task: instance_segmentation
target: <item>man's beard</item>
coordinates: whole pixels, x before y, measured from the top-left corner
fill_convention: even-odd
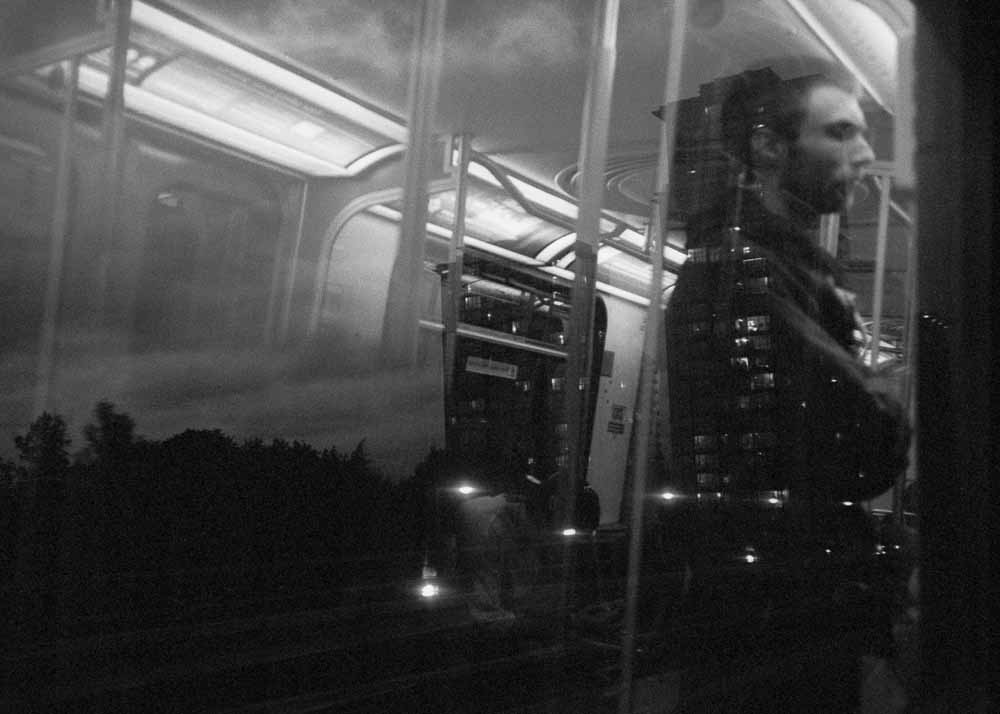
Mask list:
[[[817,215],[842,212],[850,207],[853,202],[853,182],[843,181],[818,181],[814,170],[812,173],[802,172],[788,176],[781,188],[793,198],[791,209],[799,213],[812,213]]]

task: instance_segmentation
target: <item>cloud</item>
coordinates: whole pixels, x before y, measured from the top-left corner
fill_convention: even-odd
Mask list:
[[[503,75],[538,66],[549,67],[571,66],[584,58],[588,40],[581,17],[567,11],[565,4],[539,0],[516,7],[494,2],[495,7],[505,9],[503,13],[484,13],[482,23],[469,23],[448,37],[447,53],[449,63],[459,70],[468,70]]]
[[[262,45],[315,65],[336,80],[345,64],[397,82],[408,74],[419,4],[410,0],[287,0],[234,3],[230,9],[217,5],[209,10],[198,3],[183,0],[174,4],[195,15],[207,18],[227,29],[235,29]],[[452,72],[474,70],[500,75],[542,64],[548,66],[577,62],[585,53],[589,35],[589,18],[574,5],[554,0],[464,0],[449,3],[446,27],[446,63]]]
[[[319,448],[334,447],[343,452],[352,450],[363,438],[370,457],[388,477],[407,477],[432,446],[443,446],[442,368],[435,360],[420,369],[382,369],[370,366],[366,371],[346,370],[328,357],[321,361],[290,352],[214,347],[129,354],[120,351],[126,343],[121,333],[80,329],[66,341],[52,381],[50,410],[67,418],[74,449],[84,446],[80,430],[91,420],[95,402],[106,398],[137,421],[137,433],[147,438],[161,440],[187,429],[218,429],[240,440],[250,438],[300,440]],[[27,430],[34,393],[36,354],[28,350],[3,354],[0,360],[1,455],[13,459],[13,436]]]

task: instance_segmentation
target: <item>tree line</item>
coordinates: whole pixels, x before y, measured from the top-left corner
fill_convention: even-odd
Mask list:
[[[251,439],[239,442],[220,431],[190,429],[158,442],[137,435],[135,421],[108,401],[100,401],[83,431],[84,446],[73,453],[65,419],[46,412],[14,439],[19,461],[0,460],[0,572],[5,603],[11,612],[19,612],[21,624],[101,618],[115,612],[147,617],[151,611],[180,611],[202,597],[205,607],[224,607],[281,593],[342,592],[372,586],[391,561],[419,568],[419,559],[412,556],[424,542],[429,492],[443,454],[434,449],[412,475],[399,481],[386,478],[368,457],[363,440],[349,454],[296,441]]]

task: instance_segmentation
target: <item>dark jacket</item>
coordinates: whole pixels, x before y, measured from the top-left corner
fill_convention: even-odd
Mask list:
[[[681,270],[667,311],[667,339],[671,464],[670,479],[685,492],[747,493],[786,489],[800,499],[823,502],[869,499],[887,490],[904,468],[908,431],[899,402],[880,388],[873,372],[859,360],[859,321],[835,261],[806,234],[784,219],[768,212],[750,195],[744,195],[737,220],[726,207],[700,216],[689,224],[689,258]]]

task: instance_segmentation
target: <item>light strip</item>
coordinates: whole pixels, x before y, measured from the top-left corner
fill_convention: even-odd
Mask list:
[[[322,176],[346,176],[350,175],[344,168],[311,155],[270,140],[201,112],[183,106],[157,96],[138,87],[126,84],[124,89],[126,105],[130,110],[167,122],[179,128],[244,151],[264,159],[308,174]],[[80,72],[80,87],[89,93],[104,97],[107,91],[108,79],[105,73],[81,65]]]
[[[874,85],[867,73],[861,70],[851,56],[818,19],[809,7],[801,0],[786,0],[787,5],[792,9],[834,57],[842,63],[857,79],[874,100],[891,114],[893,111],[891,106]]]
[[[595,288],[601,292],[619,297],[625,300],[641,306],[648,306],[649,302],[648,298],[636,294],[598,280],[595,283]],[[575,272],[553,266],[543,266],[540,270],[551,275],[562,278],[571,282],[575,279]]]
[[[645,236],[635,230],[627,227],[619,236],[619,238],[644,251],[646,247],[646,240]]]
[[[609,245],[603,245],[597,250],[596,262],[599,266],[611,260],[619,257],[623,255],[623,252],[619,249]]]
[[[468,170],[468,174],[497,188],[504,188],[501,183],[491,171],[481,164],[474,161],[469,163]]]
[[[36,145],[23,142],[5,135],[0,134],[0,147],[8,148],[23,153],[30,154],[37,157],[42,158],[47,156],[46,152]]]
[[[550,243],[536,255],[536,259],[544,263],[548,262],[564,251],[571,248],[575,243],[577,233],[573,232],[556,239]]]
[[[394,144],[376,149],[359,157],[348,164],[346,168],[351,175],[355,175],[364,171],[376,164],[391,156],[405,152],[405,145],[401,144]]]
[[[526,200],[563,216],[574,221],[578,218],[578,207],[570,201],[561,198],[513,176],[507,176],[510,181]]]
[[[183,46],[189,47],[203,54],[310,102],[364,128],[400,142],[406,142],[407,130],[403,125],[325,87],[308,78],[279,66],[212,34],[142,2],[134,2],[132,10],[133,22],[168,37]]]
[[[574,280],[575,274],[571,271],[560,267],[543,265],[538,261],[479,239],[466,236],[465,241],[466,246],[475,248],[484,252],[527,266],[535,268],[544,273],[570,281]],[[638,305],[648,306],[649,302],[647,298],[598,280],[595,284],[596,289],[607,294],[616,296]],[[367,210],[382,217],[399,220],[399,212],[384,205],[378,205],[367,208]],[[432,224],[427,224],[428,233],[435,233],[434,229],[443,230]],[[673,285],[676,278],[670,274],[675,279],[668,283],[664,280],[663,291]]]
[[[664,242],[663,254],[665,259],[678,266],[682,265],[687,260],[687,256],[686,252],[681,251],[669,245]]]

